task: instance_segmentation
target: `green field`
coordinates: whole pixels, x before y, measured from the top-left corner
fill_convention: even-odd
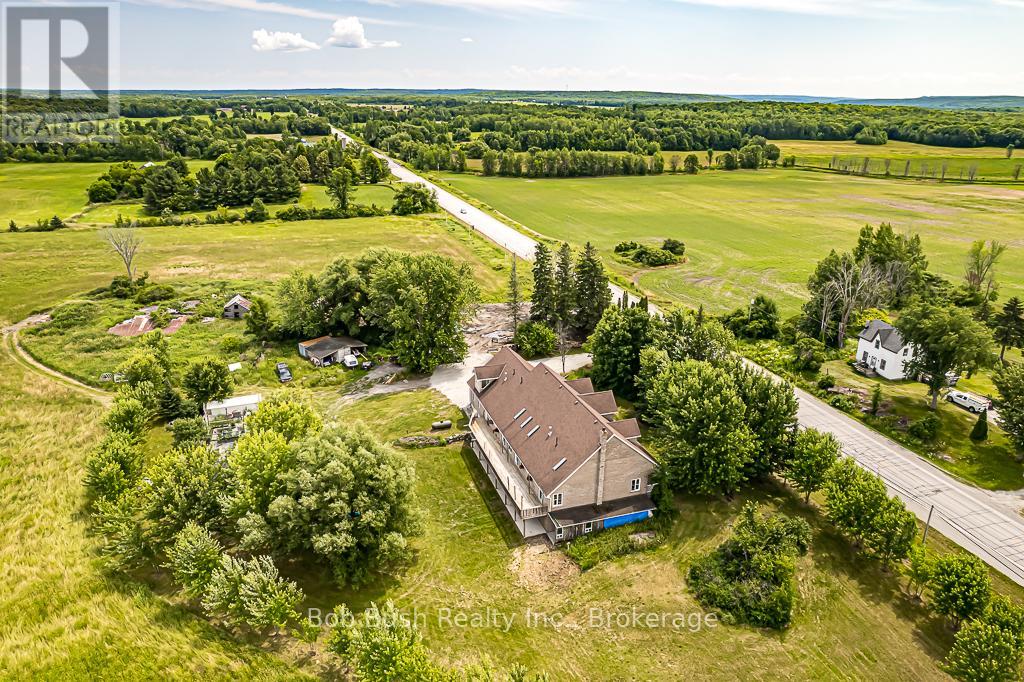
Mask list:
[[[339,255],[356,255],[372,247],[389,247],[407,251],[440,253],[472,264],[486,300],[500,300],[505,284],[505,258],[497,248],[446,217],[381,217],[340,220],[323,220],[245,224],[141,228],[142,244],[137,257],[138,272],[149,272],[151,281],[173,283],[180,280],[275,280],[297,268],[318,269]],[[109,283],[112,277],[124,271],[118,258],[95,229],[75,228],[43,233],[0,233],[0,322],[13,322],[33,311],[48,308],[67,298]]]
[[[759,171],[707,172],[696,175],[555,179],[489,178],[466,174],[444,174],[443,179],[454,187],[548,237],[580,244],[592,240],[615,270],[662,303],[702,304],[714,312],[724,312],[746,304],[758,292],[775,298],[786,315],[796,312],[806,295],[805,284],[817,261],[832,249],[851,249],[862,226],[890,221],[898,231],[919,231],[933,271],[958,281],[962,275],[962,260],[974,239],[999,239],[1012,247],[997,268],[1003,298],[1024,294],[1024,260],[1017,251],[1024,245],[1024,215],[1020,209],[1024,188],[894,181],[801,171],[764,169]],[[688,263],[644,271],[612,255],[616,242],[631,240],[655,244],[669,236],[686,242]]]
[[[87,203],[86,188],[110,167],[108,163],[0,163],[0,230],[6,230],[10,220],[15,220],[19,225],[34,224],[37,218],[49,218],[56,214],[65,219],[82,210]]]
[[[0,349],[0,537],[0,560],[5,576],[0,588],[0,627],[4,631],[0,648],[0,677],[6,680],[113,680],[229,678],[250,680],[313,679],[293,667],[286,658],[252,644],[239,642],[206,622],[176,600],[166,598],[166,589],[142,585],[130,577],[109,574],[101,569],[96,554],[97,541],[87,531],[82,481],[84,457],[101,436],[99,403],[42,378],[15,361],[5,338]]]
[[[119,214],[128,219],[139,219],[147,217],[141,202],[116,202],[86,206],[81,214],[74,222],[83,225],[112,225]],[[325,208],[333,206],[333,201],[326,195],[326,188],[322,185],[307,184],[302,186],[302,192],[297,202],[278,204],[267,204],[267,209],[272,215],[293,205],[298,205],[309,208]],[[353,196],[355,202],[364,205],[376,205],[389,210],[393,202],[395,186],[387,184],[378,185],[358,185]],[[182,219],[195,218],[201,221],[213,211],[196,211],[179,215]],[[245,213],[246,206],[229,209],[233,213]]]
[[[793,140],[772,141],[780,147],[783,156],[794,155],[799,166],[829,167],[834,157],[855,164],[859,170],[865,158],[869,158],[869,173],[885,175],[884,159],[891,159],[890,172],[892,176],[902,177],[906,170],[906,162],[910,162],[909,176],[913,178],[921,175],[923,165],[930,169],[929,175],[941,176],[941,166],[946,165],[946,179],[958,181],[968,176],[968,169],[973,166],[977,169],[976,179],[990,181],[1011,181],[1016,169],[1024,164],[1024,151],[1016,151],[1012,158],[1007,158],[1005,149],[990,147],[968,148],[941,147],[894,141],[881,146],[861,145],[851,141],[836,141],[832,142]]]

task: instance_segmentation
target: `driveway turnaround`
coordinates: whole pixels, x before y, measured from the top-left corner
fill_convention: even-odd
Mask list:
[[[831,433],[839,440],[845,454],[855,459],[859,465],[879,475],[891,493],[899,498],[923,521],[930,520],[932,527],[1020,585],[1024,585],[1024,518],[996,496],[959,481],[920,456],[802,390],[796,389],[799,406],[798,420],[801,426]],[[532,261],[536,241],[429,181],[382,153],[374,151],[376,155],[387,162],[392,173],[404,182],[422,184],[434,190],[441,207],[457,219],[517,256]],[[456,387],[465,369],[457,365],[450,367],[451,376],[435,374],[440,384],[437,388],[461,407],[467,401]],[[616,285],[610,285],[615,301],[628,294]],[[340,139],[351,140],[346,134],[337,129],[332,129]]]

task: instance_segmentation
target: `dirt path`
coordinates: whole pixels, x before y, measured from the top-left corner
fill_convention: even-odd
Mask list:
[[[104,391],[87,385],[69,376],[63,374],[44,365],[33,358],[21,347],[18,337],[19,331],[29,325],[24,322],[4,330],[1,346],[4,354],[10,357],[12,361],[17,363],[35,374],[43,377],[89,397],[99,402],[105,406],[110,405],[113,401],[112,395]]]

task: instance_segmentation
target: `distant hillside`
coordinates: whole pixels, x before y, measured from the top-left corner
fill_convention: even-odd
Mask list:
[[[431,99],[446,98],[488,101],[512,101],[553,104],[592,106],[620,106],[624,104],[676,104],[731,101],[730,97],[718,95],[631,91],[488,90],[471,88],[457,89],[401,89],[379,88],[363,89],[331,88],[327,89],[299,89],[277,90],[244,89],[206,90],[123,90],[121,94],[130,95],[162,94],[173,95],[183,95],[205,98],[218,98],[234,96],[299,96],[320,95],[365,98],[377,100],[388,99],[427,98]]]
[[[875,106],[909,106],[932,109],[959,110],[1000,110],[1024,108],[1024,96],[932,96],[897,99],[866,99],[835,97],[823,97],[792,95],[733,95],[734,99],[746,101],[772,101],[802,103],[824,103],[851,104]]]

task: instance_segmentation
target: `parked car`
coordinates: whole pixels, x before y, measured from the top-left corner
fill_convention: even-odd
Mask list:
[[[955,390],[950,390],[946,396],[946,400],[952,403],[962,407],[973,413],[978,413],[987,410],[991,408],[991,401],[985,398],[961,391]]]
[[[359,364],[356,356],[351,354],[343,357],[342,362],[345,367],[351,369],[358,367]]]
[[[467,210],[465,208],[461,208],[460,211],[461,214],[467,214]]]
[[[286,363],[282,362],[276,363],[276,373],[281,383],[286,383],[292,380],[292,375]]]
[[[361,363],[361,368],[364,370],[370,370],[373,366],[373,362],[368,360]]]

